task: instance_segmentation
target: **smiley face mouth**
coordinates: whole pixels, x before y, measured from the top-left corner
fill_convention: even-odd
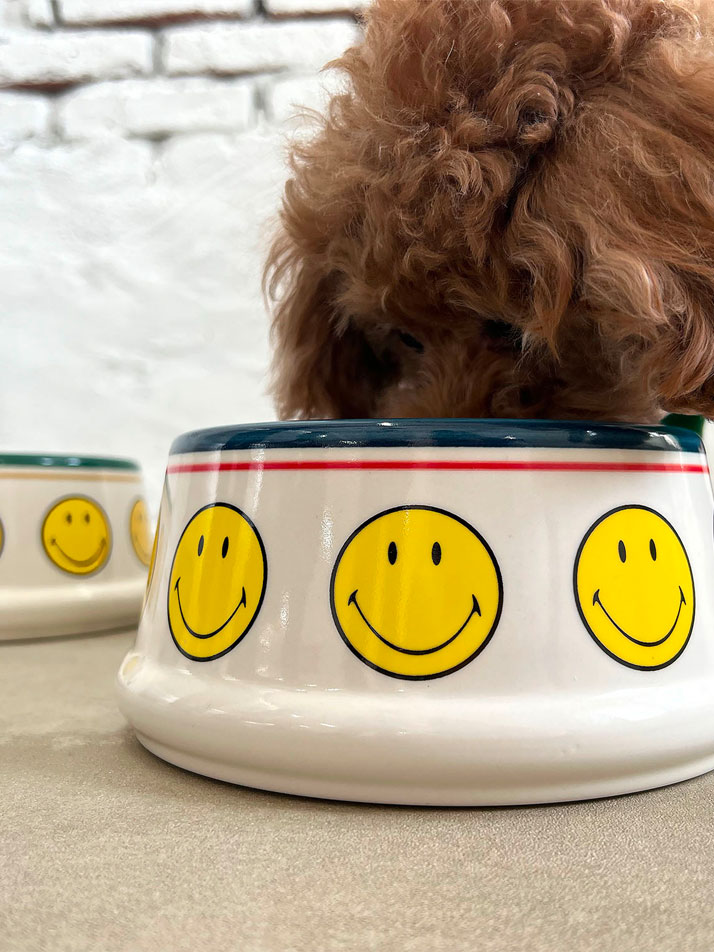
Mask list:
[[[457,631],[445,641],[431,648],[418,650],[405,648],[397,645],[387,639],[377,631],[369,621],[363,612],[357,600],[357,594],[358,590],[354,590],[348,600],[348,605],[354,604],[359,614],[372,633],[383,643],[394,650],[409,655],[427,655],[438,651],[444,648],[454,641],[463,631],[466,627],[474,614],[481,615],[480,607],[476,596],[472,594],[472,607],[466,619]]]
[[[240,600],[235,608],[224,622],[218,627],[212,631],[207,633],[200,633],[194,630],[189,624],[186,619],[182,607],[179,586],[180,580],[180,576],[176,581],[174,588],[176,593],[179,610],[183,623],[187,631],[194,637],[200,639],[207,639],[213,637],[226,627],[234,617],[241,606],[247,607],[246,592],[244,587],[242,587],[242,595]]]
[[[630,635],[621,628],[605,608],[600,598],[600,589],[596,590],[593,596],[593,605],[598,604],[608,619],[619,632],[630,641],[642,647],[656,647],[664,643],[671,635],[675,629],[680,618],[682,606],[686,604],[686,600],[683,592],[681,586],[679,586],[680,599],[675,619],[672,625],[666,634],[660,639],[652,642],[639,640]]]
[[[101,556],[107,544],[106,537],[103,537],[97,549],[93,555],[86,559],[80,560],[72,557],[64,551],[55,538],[51,539],[51,544],[55,546],[62,556],[69,562],[78,567],[88,567],[98,560]]]

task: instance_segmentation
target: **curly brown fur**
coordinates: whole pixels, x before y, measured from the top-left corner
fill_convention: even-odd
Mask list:
[[[377,0],[368,17],[364,41],[337,61],[348,77],[347,91],[335,97],[315,138],[294,147],[278,237],[265,276],[277,303],[274,318],[276,400],[282,416],[506,416],[656,421],[666,411],[714,413],[714,36],[706,4],[668,0]]]

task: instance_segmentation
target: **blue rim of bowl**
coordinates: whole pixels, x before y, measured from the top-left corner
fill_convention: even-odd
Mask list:
[[[170,455],[241,450],[274,450],[339,448],[438,447],[609,449],[687,452],[704,452],[703,444],[696,432],[681,427],[541,420],[465,419],[390,419],[268,422],[219,427],[188,432],[178,437],[171,446]]]
[[[132,460],[122,458],[67,455],[10,453],[0,452],[0,466],[25,467],[88,469],[100,469],[140,471],[139,464]]]

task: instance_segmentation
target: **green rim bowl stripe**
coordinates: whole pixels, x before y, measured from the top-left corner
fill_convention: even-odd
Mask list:
[[[317,448],[398,447],[441,447],[536,448],[642,450],[680,452],[703,452],[703,445],[697,433],[681,427],[574,421],[434,418],[424,419],[298,421],[250,424],[195,431],[178,437],[171,447],[171,454],[260,449],[296,450]]]
[[[102,469],[140,471],[139,465],[134,461],[120,458],[104,457],[68,456],[10,453],[0,453],[0,466],[56,468],[87,469]]]

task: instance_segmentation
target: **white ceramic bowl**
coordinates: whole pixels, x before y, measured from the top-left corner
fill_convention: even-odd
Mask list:
[[[150,550],[150,533],[139,466],[128,460],[109,458],[0,453],[0,640],[96,632],[133,625],[138,619],[145,587]]]
[[[418,804],[512,804],[598,797],[639,790],[688,778],[714,768],[714,574],[713,503],[706,459],[699,436],[678,428],[511,421],[406,420],[269,424],[203,431],[180,437],[171,448],[152,577],[136,644],[118,673],[120,704],[142,743],[159,756],[190,770],[249,786],[319,797]]]

